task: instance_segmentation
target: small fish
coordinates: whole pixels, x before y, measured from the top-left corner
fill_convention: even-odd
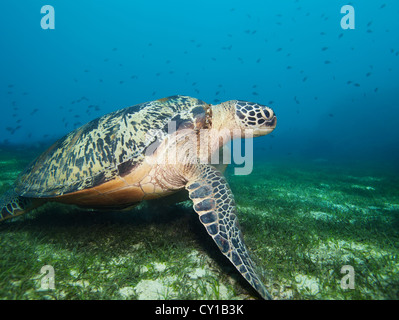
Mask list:
[[[328,48],[329,47],[324,47],[323,46],[322,51],[326,51]]]

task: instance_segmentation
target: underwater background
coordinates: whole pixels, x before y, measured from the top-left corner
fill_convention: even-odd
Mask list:
[[[0,107],[0,194],[8,190],[25,166],[59,138],[95,118],[125,107],[177,94],[195,97],[212,104],[234,99],[257,102],[273,108],[277,117],[277,127],[272,134],[254,140],[254,169],[250,176],[236,176],[230,166],[226,175],[236,199],[239,220],[247,244],[263,274],[264,282],[275,299],[398,299],[399,285],[399,126],[399,3],[395,1],[318,1],[314,0],[250,1],[87,1],[37,1],[17,0],[2,3],[0,12]],[[77,208],[52,204],[0,225],[0,299],[250,299],[259,297],[220,253],[199,222],[188,202],[166,207],[146,203],[129,213],[87,212]],[[55,290],[43,290],[40,285],[41,267],[51,264],[55,271]],[[41,29],[41,8],[46,5],[54,6],[55,29]],[[341,268],[346,265],[352,266],[355,273],[355,289],[343,288]],[[355,29],[344,29],[340,21],[347,15],[340,10],[345,4],[354,7]]]

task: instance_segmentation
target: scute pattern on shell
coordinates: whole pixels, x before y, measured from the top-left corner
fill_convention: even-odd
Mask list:
[[[15,190],[19,195],[27,197],[52,197],[74,192],[99,185],[127,172],[143,161],[146,149],[154,140],[147,134],[153,130],[162,130],[161,136],[166,136],[169,121],[176,119],[178,123],[186,121],[192,122],[199,113],[203,113],[208,105],[204,102],[194,98],[182,96],[174,96],[137,105],[116,111],[96,119],[73,131],[55,143],[44,153],[35,160],[31,164],[19,177],[15,185]]]

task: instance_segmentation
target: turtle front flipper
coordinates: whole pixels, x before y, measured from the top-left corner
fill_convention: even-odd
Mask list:
[[[32,210],[37,207],[44,203],[44,201],[39,199],[31,199],[26,197],[22,197],[16,194],[14,190],[10,190],[0,197],[0,221],[14,217],[25,213]]]
[[[210,165],[198,165],[196,172],[186,185],[186,189],[189,191],[189,196],[193,203],[194,210],[199,214],[199,218],[202,223],[221,251],[234,265],[241,274],[264,299],[272,299],[270,295],[256,273],[254,266],[243,240],[236,214],[236,209],[233,195],[226,180],[220,172]]]

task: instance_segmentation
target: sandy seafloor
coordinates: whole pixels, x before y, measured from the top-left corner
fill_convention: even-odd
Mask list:
[[[275,299],[399,299],[399,175],[388,167],[354,163],[332,163],[324,159],[306,160],[266,160],[254,163],[254,172],[248,176],[235,176],[230,167],[226,173],[237,203],[239,219],[246,243],[250,250],[267,288]],[[72,206],[48,204],[29,214],[0,223],[0,299],[256,299],[260,298],[220,252],[201,224],[189,201],[168,206],[145,203],[130,211],[118,212],[104,212],[83,210]],[[25,149],[14,150],[10,149],[0,152],[0,194],[10,187],[20,172],[38,152]],[[341,279],[346,275],[340,271],[344,265],[354,268],[353,289],[341,287]],[[49,264],[54,270],[54,289],[47,290],[40,269]]]

